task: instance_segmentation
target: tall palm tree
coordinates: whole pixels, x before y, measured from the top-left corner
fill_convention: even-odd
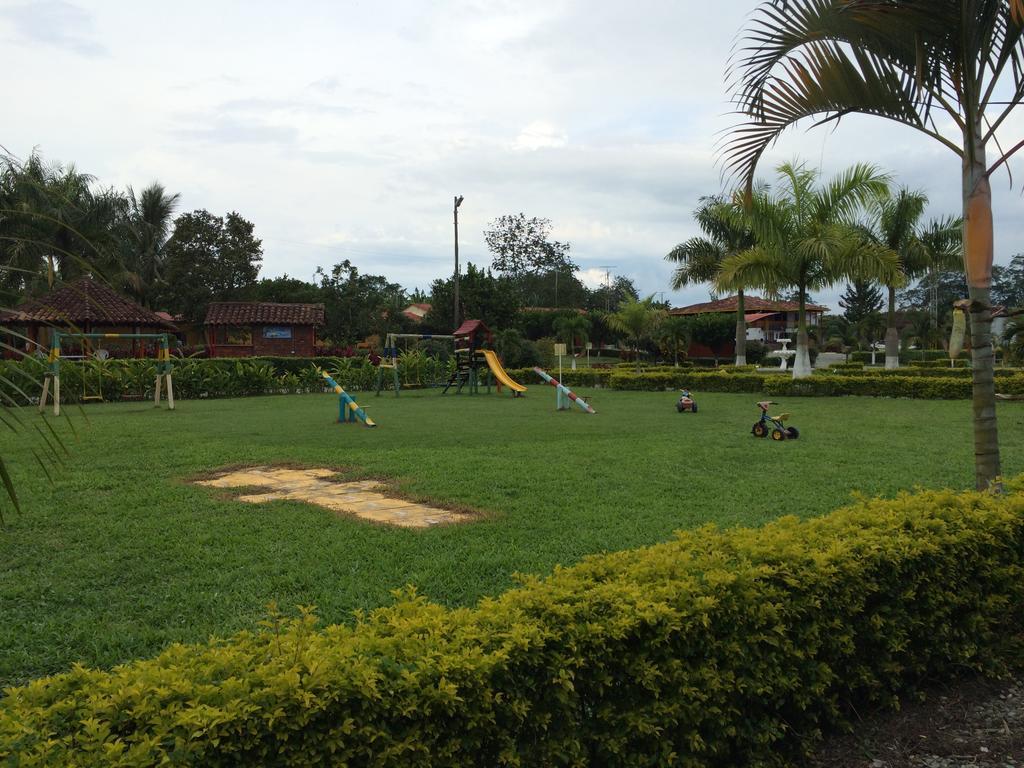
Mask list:
[[[893,252],[900,261],[901,271],[906,277],[913,277],[925,269],[928,260],[919,237],[919,221],[928,202],[927,196],[923,193],[900,188],[895,195],[878,199],[873,207],[869,223],[865,228],[865,235],[873,242]],[[900,337],[896,324],[896,292],[898,285],[892,281],[885,284],[887,291],[887,327],[885,337],[885,369],[899,368]]]
[[[128,188],[128,217],[125,229],[126,248],[123,281],[135,299],[145,306],[152,308],[156,289],[161,280],[164,262],[164,248],[171,232],[174,212],[180,198],[179,194],[169,195],[160,183],[154,183],[147,187],[137,196],[132,188]]]
[[[817,184],[818,173],[801,164],[785,163],[778,168],[780,183],[774,192],[760,191],[752,197],[749,219],[757,240],[756,246],[723,260],[718,280],[719,288],[733,289],[740,285],[758,285],[773,294],[784,288],[795,288],[799,302],[797,344],[792,377],[799,378],[811,375],[806,315],[808,290],[819,290],[840,281],[861,278],[896,281],[900,269],[894,254],[864,240],[853,224],[855,215],[887,189],[887,177],[869,165],[854,165],[822,186]]]
[[[963,205],[965,258],[971,318],[975,471],[977,488],[986,488],[997,482],[1000,468],[995,402],[990,297],[993,250],[993,232],[990,175],[1024,146],[1024,141],[1005,135],[1010,115],[1024,97],[1024,0],[763,0],[750,22],[733,66],[737,108],[746,120],[732,130],[726,146],[726,166],[744,178],[750,190],[759,158],[787,127],[806,117],[819,116],[819,122],[835,121],[850,113],[876,115],[910,126],[953,152],[959,159]],[[987,158],[990,144],[1000,153],[993,163]]]
[[[679,367],[679,352],[681,347],[685,348],[689,347],[689,343],[692,336],[692,327],[687,317],[678,315],[671,315],[664,318],[658,328],[658,336],[660,341],[672,349],[674,366]]]
[[[654,293],[643,300],[629,298],[621,303],[618,311],[607,316],[606,322],[610,329],[626,334],[632,342],[636,355],[636,362],[637,372],[640,368],[640,348],[644,339],[649,337],[659,324],[664,316],[664,311],[653,307]]]
[[[671,283],[672,290],[677,290],[689,284],[713,282],[717,276],[724,259],[749,249],[756,241],[747,221],[741,200],[734,198],[728,200],[721,196],[701,197],[701,204],[694,213],[694,217],[705,236],[691,238],[673,248],[664,258],[677,264]],[[737,291],[737,308],[735,354],[735,362],[737,366],[746,364],[746,336],[744,290],[741,286]]]
[[[960,270],[963,264],[963,223],[961,217],[947,217],[940,219],[931,219],[919,234],[919,239],[922,245],[925,262],[921,278],[926,280],[930,291],[929,302],[929,313],[933,334],[938,333],[938,285],[940,272]]]

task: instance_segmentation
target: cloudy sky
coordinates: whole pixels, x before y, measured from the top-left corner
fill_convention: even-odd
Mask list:
[[[115,0],[0,0],[0,70],[7,72],[0,144],[22,159],[37,147],[47,159],[74,164],[107,184],[139,188],[157,180],[182,196],[181,210],[237,211],[254,222],[264,245],[264,274],[311,278],[316,268],[350,258],[363,272],[381,273],[411,289],[452,271],[452,198],[461,193],[460,252],[463,261],[490,263],[481,231],[497,216],[520,212],[553,220],[556,238],[568,241],[588,283],[603,279],[604,267],[633,279],[643,293],[659,292],[676,305],[707,299],[706,286],[671,293],[665,252],[696,232],[691,213],[699,197],[722,190],[715,149],[717,136],[731,121],[723,75],[732,44],[755,0],[511,0],[354,0],[283,2],[213,0],[156,3]],[[932,216],[960,211],[959,161],[954,154],[908,129],[855,117],[834,130],[793,128],[762,162],[764,176],[779,162],[799,157],[829,173],[856,161],[872,161],[892,172],[899,183],[929,192]],[[995,182],[996,260],[1004,263],[1024,246],[1020,179],[1011,190],[1005,173]],[[1020,114],[1007,124],[1007,134],[1024,135],[1024,120]],[[840,288],[815,296],[832,303]]]

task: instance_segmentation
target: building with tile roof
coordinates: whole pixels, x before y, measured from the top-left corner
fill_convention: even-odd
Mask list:
[[[28,300],[14,309],[4,312],[1,319],[6,325],[24,328],[31,347],[46,348],[51,339],[50,329],[57,329],[66,332],[99,333],[175,333],[179,330],[173,322],[123,296],[104,282],[89,275],[84,275],[65,284],[38,298]],[[143,354],[142,344],[130,343],[132,354]],[[103,340],[104,347],[117,346],[111,340]]]
[[[316,330],[324,325],[325,311],[323,304],[255,302],[211,302],[208,307],[204,322],[208,356],[213,357],[281,356],[297,356],[310,357],[316,354]]]
[[[795,338],[798,321],[799,303],[793,301],[767,300],[757,296],[746,295],[744,299],[744,309],[748,339],[772,343],[781,338]],[[695,304],[670,310],[668,314],[679,316],[692,316],[704,314],[727,314],[735,316],[738,306],[738,296],[731,296],[718,300]],[[825,306],[807,303],[805,308],[808,327],[814,327],[818,325],[822,316],[829,308]]]

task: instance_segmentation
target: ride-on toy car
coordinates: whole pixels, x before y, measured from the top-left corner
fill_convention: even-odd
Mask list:
[[[773,440],[779,441],[787,439],[796,439],[800,436],[797,427],[784,425],[790,416],[787,412],[776,416],[769,416],[768,407],[777,403],[773,401],[761,401],[756,404],[761,410],[761,417],[752,427],[752,434],[757,437],[765,437],[770,435]]]
[[[680,390],[681,395],[676,404],[676,408],[679,413],[687,411],[695,413],[697,412],[697,405],[688,389]]]

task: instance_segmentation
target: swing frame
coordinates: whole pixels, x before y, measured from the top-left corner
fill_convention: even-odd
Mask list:
[[[49,366],[44,375],[43,387],[39,403],[39,412],[44,413],[52,386],[53,408],[53,416],[60,416],[60,380],[61,344],[63,339],[138,339],[159,341],[154,392],[154,407],[160,407],[162,379],[166,385],[166,395],[169,410],[174,410],[174,403],[172,373],[173,367],[170,356],[169,334],[115,333],[83,333],[54,330],[48,360]]]

